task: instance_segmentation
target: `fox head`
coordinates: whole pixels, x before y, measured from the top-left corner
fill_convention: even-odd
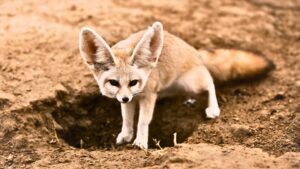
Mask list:
[[[130,102],[133,98],[135,96],[143,92],[145,86],[152,69],[156,66],[163,47],[163,28],[161,23],[155,22],[152,26],[147,29],[139,41],[135,45],[132,50],[126,52],[109,47],[109,46],[102,37],[90,28],[82,28],[80,34],[79,45],[81,56],[90,69],[99,86],[101,94],[111,98],[117,98],[118,102],[125,103]]]

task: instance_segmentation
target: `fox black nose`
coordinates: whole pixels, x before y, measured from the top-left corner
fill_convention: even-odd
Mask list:
[[[123,97],[122,100],[125,104],[126,103],[129,101],[129,98],[127,97]]]

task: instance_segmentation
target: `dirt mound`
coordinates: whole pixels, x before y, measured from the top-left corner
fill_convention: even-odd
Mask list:
[[[261,151],[261,149],[251,149],[240,146],[227,146],[221,147],[209,144],[202,144],[184,144],[177,148],[172,148],[154,152],[152,156],[147,159],[145,164],[152,166],[148,168],[179,168],[177,169],[184,168],[288,168],[290,169],[295,168],[299,168],[300,164],[299,161],[300,159],[298,153],[287,153],[278,158],[270,156],[266,153]]]
[[[300,99],[299,95],[300,87],[300,46],[299,42],[300,34],[299,11],[300,1],[284,1],[266,0],[262,1],[250,0],[190,1],[184,0],[176,1],[136,1],[104,0],[91,3],[81,0],[63,2],[55,0],[51,1],[28,0],[24,1],[0,1],[0,34],[1,38],[0,45],[0,168],[134,168],[138,167],[153,168],[226,168],[299,168],[300,134]],[[121,128],[120,105],[115,101],[101,96],[95,81],[79,56],[78,45],[78,34],[81,27],[86,26],[94,28],[111,44],[127,37],[131,33],[147,27],[157,20],[162,21],[165,29],[187,41],[198,49],[232,48],[245,50],[263,54],[275,62],[276,68],[268,77],[259,80],[218,86],[217,90],[222,112],[220,117],[214,120],[206,120],[204,110],[207,104],[207,97],[205,93],[195,97],[196,103],[192,104],[186,103],[187,97],[168,98],[158,102],[150,129],[150,151],[146,153],[129,145],[115,146],[115,138]],[[177,133],[177,143],[185,143],[177,147],[173,147],[173,133]],[[158,140],[164,149],[160,151],[153,140]]]

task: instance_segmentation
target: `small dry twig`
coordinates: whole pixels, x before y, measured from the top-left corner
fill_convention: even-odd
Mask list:
[[[84,142],[81,138],[80,140],[80,147],[82,150]]]
[[[160,140],[158,140],[154,138],[153,139],[153,140],[156,146],[160,149],[162,149],[162,147],[160,145]]]
[[[173,140],[174,146],[177,146],[178,142],[177,144],[177,133],[175,133],[177,132],[173,133],[173,137],[174,135]]]

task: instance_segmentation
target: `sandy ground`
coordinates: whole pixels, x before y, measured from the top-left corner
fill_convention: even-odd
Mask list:
[[[300,0],[279,1],[275,0],[220,0],[212,1],[206,0],[192,1],[184,0],[172,1],[162,0],[144,1],[100,0],[93,3],[82,0],[71,1],[45,0],[0,0],[0,151],[0,168],[173,168],[300,168],[300,24]],[[157,20],[164,24],[165,29],[180,37],[198,49],[230,48],[239,49],[261,53],[275,62],[277,68],[265,78],[244,83],[227,85],[219,85],[217,89],[222,113],[220,117],[214,120],[205,119],[204,111],[207,100],[204,94],[196,97],[196,103],[192,105],[183,104],[187,97],[182,97],[162,100],[157,103],[154,119],[150,128],[150,138],[151,148],[148,153],[129,146],[115,146],[115,138],[120,130],[121,122],[120,108],[117,102],[100,96],[95,81],[81,59],[78,50],[78,34],[81,27],[88,26],[98,31],[111,45],[134,32],[147,27]],[[174,147],[172,135],[177,132],[178,146]],[[153,143],[153,138],[160,140],[161,150]]]

